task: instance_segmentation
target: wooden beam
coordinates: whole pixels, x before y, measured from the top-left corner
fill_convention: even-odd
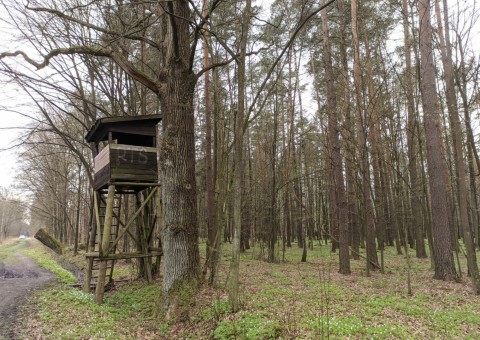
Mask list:
[[[120,186],[140,186],[151,187],[160,186],[160,184],[159,183],[147,182],[125,182],[117,181],[116,180],[115,185]]]
[[[130,219],[130,220],[122,230],[121,230],[116,238],[108,249],[107,254],[109,253],[118,242],[125,234],[130,226],[131,226],[145,206],[150,200],[153,196],[156,191],[157,191],[157,187],[155,187],[150,193],[141,205]]]
[[[51,235],[44,230],[46,229],[40,228],[34,236],[39,241],[46,246],[51,249],[58,254],[62,255],[63,253],[63,248],[61,242]]]
[[[87,258],[87,266],[85,276],[84,278],[83,289],[82,289],[84,293],[90,293],[91,285],[92,274],[93,264],[93,258]]]
[[[123,222],[118,214],[114,211],[112,211],[113,215],[113,217],[117,219],[119,226],[126,227],[124,222]],[[132,239],[136,242],[137,241],[136,239],[128,229],[127,228],[127,232]],[[103,203],[104,202],[105,204],[105,202],[102,197],[101,199]],[[118,194],[118,191],[117,192]],[[114,243],[115,245],[115,242]]]
[[[140,228],[141,240],[140,240],[142,251],[146,252],[148,250],[147,235],[147,228],[145,218],[146,220],[146,214],[143,214],[143,216],[139,216],[140,224]],[[153,282],[151,266],[151,262],[149,258],[143,258],[143,261],[147,280],[148,284]],[[139,199],[139,195],[137,195],[137,200]]]
[[[115,185],[110,185],[108,189],[108,193],[106,209],[105,216],[105,221],[103,229],[103,236],[101,242],[101,248],[99,253],[103,256],[107,256],[110,250],[109,243],[113,217],[113,206],[115,195]],[[107,260],[102,260],[99,264],[99,268],[98,277],[95,294],[95,302],[99,304],[103,303],[103,299],[105,286],[105,279],[107,267]]]
[[[95,216],[96,226],[93,235],[92,245],[95,245],[95,239],[98,232],[101,231],[100,219],[99,210],[99,203],[98,199],[100,195],[100,193],[96,191],[94,193],[94,202]],[[99,243],[99,247],[101,250],[101,246]]]
[[[100,256],[98,252],[87,253],[85,256],[90,259],[97,259],[102,261],[111,260],[129,259],[136,258],[140,258],[158,256],[163,256],[163,252],[161,251],[151,251],[148,253],[137,253],[139,252],[131,253],[121,253],[111,254],[107,256]]]

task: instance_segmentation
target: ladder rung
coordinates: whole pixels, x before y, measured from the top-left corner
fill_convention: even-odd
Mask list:
[[[106,270],[110,270],[113,268],[111,267],[107,267]],[[91,269],[97,271],[100,269],[98,268],[94,268],[96,269]],[[98,273],[94,275],[97,275],[98,278]]]

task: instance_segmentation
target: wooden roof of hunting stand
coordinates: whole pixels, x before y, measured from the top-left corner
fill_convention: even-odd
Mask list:
[[[95,157],[94,190],[101,190],[107,188],[109,184],[116,184],[117,190],[126,189],[138,189],[145,185],[149,186],[158,181],[157,171],[156,126],[161,121],[161,115],[147,115],[143,116],[106,117],[97,120],[85,137],[86,141],[95,144]],[[101,142],[107,142],[103,149],[99,148]]]
[[[162,117],[161,115],[145,115],[141,116],[129,116],[107,117],[98,119],[85,136],[85,140],[90,143],[95,143],[98,149],[98,144],[103,141],[108,141],[117,140],[117,144],[120,144],[155,147],[156,125],[161,121]]]

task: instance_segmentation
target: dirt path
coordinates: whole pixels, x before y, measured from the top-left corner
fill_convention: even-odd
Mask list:
[[[17,308],[24,303],[26,298],[36,289],[41,288],[49,282],[54,280],[54,275],[48,271],[40,267],[32,260],[28,257],[20,253],[21,250],[26,249],[32,246],[29,240],[22,240],[2,247],[0,254],[0,339],[15,339],[13,331],[17,316]]]

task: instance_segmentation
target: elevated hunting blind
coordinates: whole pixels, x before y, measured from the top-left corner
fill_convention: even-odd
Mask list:
[[[108,117],[97,120],[94,125],[87,134],[85,138],[87,142],[94,143],[95,152],[94,181],[94,190],[100,190],[105,188],[110,184],[117,183],[117,185],[123,182],[147,183],[157,183],[157,175],[156,125],[161,121],[161,115],[148,115],[146,116],[136,116]],[[100,149],[102,143],[107,143],[101,150]]]
[[[157,124],[162,120],[160,115],[105,117],[97,120],[85,137],[86,141],[93,144],[94,156],[94,189],[93,202],[95,217],[91,226],[87,246],[87,266],[83,290],[89,293],[91,285],[95,286],[95,302],[102,303],[105,286],[113,284],[113,269],[116,260],[138,258],[140,270],[148,281],[152,281],[152,257],[156,257],[155,267],[158,269],[161,253],[161,246],[156,230],[156,213],[159,209],[159,200],[155,200],[158,185],[157,151],[156,146]],[[129,195],[135,197],[135,212],[129,215]],[[130,250],[129,244],[134,244],[135,251]]]

